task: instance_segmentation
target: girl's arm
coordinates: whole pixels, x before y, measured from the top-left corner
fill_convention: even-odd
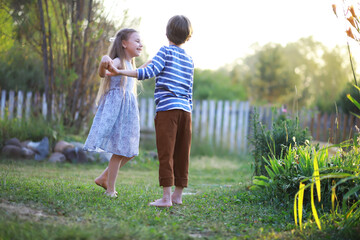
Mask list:
[[[111,58],[109,56],[105,55],[104,55],[101,60],[100,65],[99,63],[98,73],[101,78],[105,77],[106,73],[106,69],[108,69],[109,65],[113,64],[113,62]]]
[[[116,68],[113,64],[110,64],[107,70],[110,71],[105,74],[108,76],[112,76],[123,75],[125,76],[137,78],[137,71],[135,70],[129,70],[121,69],[121,70]]]

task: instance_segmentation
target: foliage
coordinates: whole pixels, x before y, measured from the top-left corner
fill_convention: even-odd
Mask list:
[[[307,38],[302,38],[295,42],[291,42],[283,46],[279,44],[270,43],[263,46],[253,45],[254,53],[239,61],[234,67],[234,71],[241,77],[248,94],[249,98],[252,102],[260,104],[266,102],[291,105],[295,101],[301,107],[306,107],[310,108],[317,107],[321,111],[335,111],[334,104],[345,87],[349,80],[350,75],[346,70],[348,66],[345,56],[346,47],[337,47],[334,49],[329,49],[319,42],[315,41],[311,36]]]
[[[44,90],[43,70],[41,60],[37,54],[36,54],[28,48],[22,45],[18,42],[14,42],[14,45],[5,53],[0,55],[0,83],[1,89],[14,90],[32,91],[34,92],[38,91],[43,92]]]
[[[266,165],[266,161],[271,158],[275,158],[277,159],[286,154],[288,150],[291,145],[304,145],[306,141],[309,141],[311,136],[308,129],[302,129],[299,125],[299,120],[297,117],[294,119],[286,118],[286,115],[279,115],[277,119],[273,122],[271,130],[267,130],[265,126],[259,120],[258,114],[255,109],[251,122],[252,122],[252,136],[248,139],[254,148],[252,152],[254,159],[254,175],[257,176],[263,175],[267,176],[268,174],[265,167]]]
[[[197,100],[207,99],[224,100],[247,100],[247,95],[243,84],[234,78],[229,73],[226,69],[210,70],[205,70],[195,69],[194,78],[194,87],[193,91],[194,93],[193,97]]]
[[[28,119],[24,119],[20,120],[16,118],[10,120],[6,118],[0,120],[0,149],[2,148],[6,140],[13,138],[17,138],[21,141],[29,140],[34,141],[38,141],[47,136],[51,145],[55,144],[55,140],[61,139],[65,136],[65,132],[64,128],[62,124],[57,122],[51,122],[47,121],[41,116],[38,117],[33,117]]]
[[[122,9],[121,19],[117,19],[116,23],[108,19],[102,1],[59,1],[39,0],[23,1],[6,0],[1,2],[1,8],[4,15],[1,19],[1,31],[14,34],[4,35],[7,44],[2,44],[0,48],[6,48],[5,52],[10,49],[15,38],[15,46],[22,46],[13,54],[7,53],[3,61],[9,61],[1,70],[12,75],[6,77],[13,77],[12,82],[16,83],[15,89],[32,90],[32,88],[39,80],[43,80],[42,86],[47,96],[48,115],[46,119],[50,120],[51,95],[65,93],[67,109],[63,116],[63,123],[68,126],[75,126],[78,130],[83,123],[88,121],[90,114],[89,108],[93,105],[99,83],[99,78],[97,74],[98,62],[109,46],[109,37],[113,36],[118,29],[125,27],[137,27],[139,19],[129,19],[126,9]],[[33,84],[25,83],[22,71],[29,71],[29,75],[26,79],[33,77]],[[19,60],[24,65],[14,65],[9,59]],[[37,73],[37,77],[32,75],[39,69],[43,70],[41,74]],[[28,52],[32,53],[31,58],[27,59]],[[9,87],[14,89],[14,85],[1,85]],[[20,60],[20,55],[25,55],[24,59]],[[9,79],[2,79],[2,81],[9,81]],[[6,24],[9,22],[14,24]]]

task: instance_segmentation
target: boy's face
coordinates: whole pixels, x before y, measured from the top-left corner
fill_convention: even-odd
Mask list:
[[[129,57],[136,57],[140,55],[142,50],[143,45],[142,45],[139,33],[135,32],[130,34],[129,39],[122,42],[123,46],[125,49],[125,51]]]

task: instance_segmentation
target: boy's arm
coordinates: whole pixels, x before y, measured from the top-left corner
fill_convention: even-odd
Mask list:
[[[107,70],[110,72],[106,73],[107,76],[112,76],[123,75],[125,76],[137,78],[137,71],[135,70],[128,70],[122,69],[120,70],[116,68],[113,64],[109,64],[109,66]]]

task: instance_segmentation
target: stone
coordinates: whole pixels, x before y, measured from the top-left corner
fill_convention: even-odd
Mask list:
[[[57,152],[62,153],[66,150],[64,149],[70,148],[74,148],[74,145],[71,144],[65,141],[64,141],[60,140],[62,141],[57,142],[54,148],[54,152]]]
[[[14,145],[7,145],[2,148],[2,155],[12,158],[22,158],[23,154],[22,148]]]
[[[5,143],[5,145],[11,145],[16,146],[20,148],[22,147],[21,142],[16,138],[10,138],[12,139],[8,139]]]
[[[49,162],[54,162],[52,163],[61,162],[65,162],[66,160],[66,159],[65,155],[59,152],[55,152],[51,154],[49,158]]]
[[[22,142],[21,141],[21,146],[27,148],[28,144],[30,141],[31,140],[27,140]]]
[[[39,142],[34,142],[30,141],[27,146],[29,148],[34,151],[35,151],[35,160],[42,160],[46,158],[49,153],[49,141],[47,137],[45,137]]]
[[[67,160],[68,161],[72,163],[84,163],[88,162],[88,161],[87,157],[85,153],[82,149],[76,147],[74,148],[68,148],[64,150],[64,154]]]
[[[21,148],[22,152],[22,157],[26,159],[34,159],[35,157],[35,152],[32,150],[28,148],[24,147]]]

